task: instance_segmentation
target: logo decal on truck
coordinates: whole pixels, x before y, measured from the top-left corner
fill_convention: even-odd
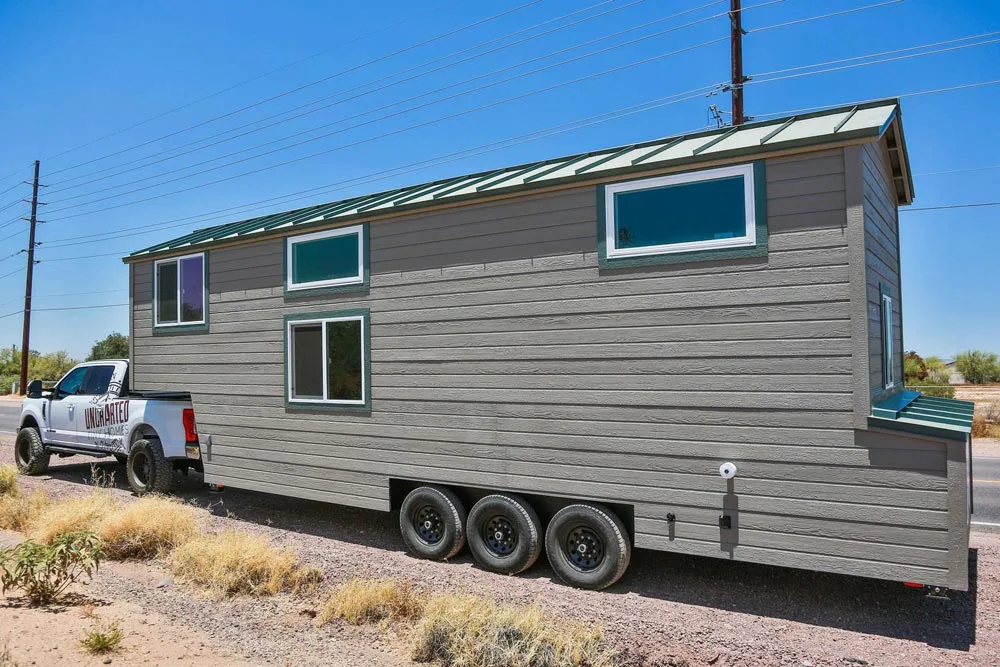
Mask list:
[[[88,408],[84,411],[85,425],[85,429],[90,430],[124,424],[128,421],[129,400],[113,401],[101,407]]]

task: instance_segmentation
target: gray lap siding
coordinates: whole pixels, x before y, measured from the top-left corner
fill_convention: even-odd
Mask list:
[[[152,336],[150,263],[132,265],[134,383],[137,388],[174,387],[192,391],[200,431],[213,437],[205,478],[222,484],[387,510],[391,477],[631,504],[635,509],[635,544],[644,547],[824,570],[943,584],[948,565],[946,448],[937,441],[856,431],[844,151],[839,149],[767,160],[768,253],[765,257],[624,269],[598,269],[595,187],[583,187],[370,223],[370,288],[367,292],[285,298],[281,238],[210,250],[210,333],[184,336]],[[367,307],[371,314],[371,413],[285,409],[283,316]],[[720,545],[719,512],[737,503],[737,526]],[[720,462],[736,461],[740,471],[731,490],[717,472]]]

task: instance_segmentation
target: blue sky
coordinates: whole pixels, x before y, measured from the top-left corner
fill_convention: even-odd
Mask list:
[[[710,103],[728,110],[729,96],[697,97],[644,112],[414,170],[405,166],[725,81],[730,74],[727,41],[728,20],[722,17],[701,21],[728,8],[725,1],[635,30],[629,30],[706,4],[709,0],[508,0],[487,3],[378,1],[365,3],[194,1],[98,2],[0,0],[0,192],[30,176],[30,162],[41,158],[43,189],[39,241],[32,347],[44,351],[62,349],[83,358],[93,341],[113,330],[128,331],[127,307],[50,311],[41,310],[127,302],[127,272],[119,256],[198,227],[482,169],[663,136],[705,126]],[[903,213],[901,219],[905,346],[946,357],[969,347],[1000,351],[1000,312],[996,299],[1000,206]],[[875,4],[880,0],[836,0],[832,2],[745,0],[745,70],[750,75],[1000,31],[1000,8],[988,1],[905,0],[841,16],[754,32],[767,26]],[[919,207],[1000,200],[999,169],[923,174],[1000,164],[998,123],[990,122],[1000,104],[1000,84],[903,99],[903,117]],[[768,114],[1000,79],[1000,42],[921,57],[747,86],[747,113]],[[176,147],[259,120],[322,98],[341,99],[362,96],[156,165],[146,163],[187,150]],[[19,309],[24,287],[23,255],[0,262],[0,289],[0,316]],[[321,186],[328,190],[264,207],[185,221],[137,235],[134,228],[186,218]],[[372,93],[373,88],[604,12],[601,16]],[[25,222],[0,227],[0,258],[16,252],[27,243]],[[0,345],[19,344],[21,321],[19,315],[0,319]],[[350,126],[490,83],[498,84],[357,128]],[[508,10],[508,14],[391,57],[386,55]],[[120,130],[255,77],[260,78],[126,131]],[[226,163],[338,130],[335,135],[236,164]],[[235,113],[239,109],[326,77],[330,80]],[[673,28],[677,30],[588,57],[580,56]],[[395,177],[336,185],[396,167]],[[0,212],[0,224],[27,210],[21,204]],[[0,208],[29,189],[25,186],[0,195]],[[158,141],[163,136],[228,113],[226,117]],[[308,158],[248,175],[243,173],[299,158]],[[407,102],[401,101],[448,86],[447,90]],[[534,26],[590,6],[572,17]],[[627,30],[587,46],[571,47]],[[161,184],[208,168],[212,171]],[[73,239],[103,233],[103,239]]]

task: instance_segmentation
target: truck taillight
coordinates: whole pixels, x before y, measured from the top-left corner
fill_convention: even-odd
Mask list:
[[[182,413],[182,419],[185,432],[185,438],[186,442],[198,442],[198,436],[194,412],[193,408],[185,408]]]

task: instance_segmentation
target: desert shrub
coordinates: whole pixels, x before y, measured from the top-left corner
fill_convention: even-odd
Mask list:
[[[43,491],[36,491],[28,495],[18,492],[0,495],[0,529],[21,532],[26,532],[37,520],[39,516],[51,502]]]
[[[28,528],[29,535],[33,540],[46,544],[53,544],[60,536],[84,531],[89,532],[96,532],[99,525],[110,513],[117,509],[117,505],[109,492],[96,490],[82,496],[70,496],[47,504],[30,524]]]
[[[13,495],[18,494],[18,473],[16,467],[9,465],[0,465],[0,496]]]
[[[975,438],[996,438],[1000,437],[1000,403],[993,402],[976,409],[972,424],[972,436]]]
[[[108,558],[117,560],[135,558],[154,558],[162,555],[191,538],[196,532],[197,510],[174,499],[155,496],[145,496],[105,515],[97,526],[96,530],[103,543],[105,552]]]
[[[124,633],[117,621],[108,622],[97,620],[90,628],[86,630],[83,638],[80,642],[83,648],[88,652],[94,654],[104,654],[115,650],[119,645],[124,637]]]
[[[285,590],[296,592],[314,590],[321,579],[320,571],[303,565],[293,551],[275,547],[266,537],[239,530],[228,530],[219,534],[199,535],[179,546],[171,553],[170,566],[176,577],[204,587],[210,591],[224,595],[273,595]]]
[[[996,382],[1000,382],[1000,357],[995,353],[974,350],[958,354],[955,359],[956,367],[963,376],[967,382],[977,384]]]
[[[916,383],[925,380],[928,376],[928,370],[924,359],[914,351],[906,351],[903,359],[904,375],[904,379],[906,384]]]
[[[537,606],[523,607],[497,604],[491,599],[473,596],[449,594],[432,596],[428,601],[423,617],[417,627],[412,656],[417,663],[437,661],[446,667],[611,667],[620,663],[619,653],[612,649],[598,628],[548,617]]]
[[[325,624],[336,618],[341,618],[354,625],[380,622],[384,620],[399,621],[420,618],[427,600],[427,593],[406,580],[366,580],[352,579],[334,589],[318,615],[318,623]]]
[[[48,604],[59,598],[68,586],[85,576],[91,577],[98,568],[101,556],[100,540],[93,533],[81,532],[59,536],[51,545],[40,544],[29,539],[14,547],[0,551],[0,589],[3,593],[12,588],[22,589],[32,604],[41,605]]]

